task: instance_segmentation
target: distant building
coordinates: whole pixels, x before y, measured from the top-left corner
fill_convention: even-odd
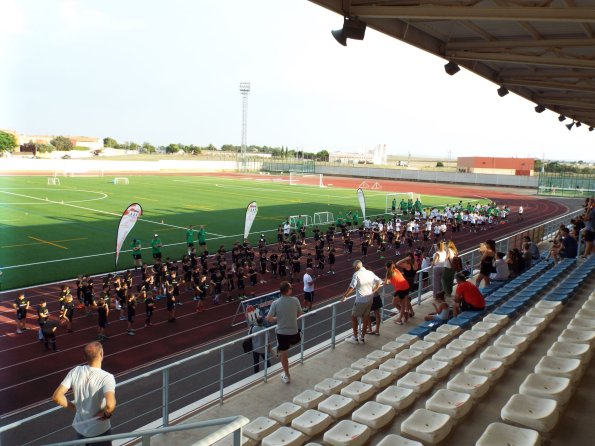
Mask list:
[[[485,157],[457,157],[457,169],[459,172],[470,173],[497,174],[506,175],[534,176],[534,164],[535,160],[532,158],[507,158]]]
[[[92,150],[103,149],[103,139],[97,137],[77,136],[72,136],[64,135],[72,142],[73,146],[86,147]],[[10,131],[17,137],[18,145],[28,144],[26,143],[45,144],[50,144],[50,141],[58,135],[46,135],[24,134],[20,134]]]
[[[372,149],[364,150],[358,153],[348,152],[334,152],[329,154],[329,161],[344,164],[374,164],[378,165],[387,164],[386,145],[381,144]]]

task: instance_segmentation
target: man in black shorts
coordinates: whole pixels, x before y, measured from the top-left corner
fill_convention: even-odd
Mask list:
[[[72,321],[73,319],[75,306],[73,300],[72,295],[68,294],[65,299],[61,306],[60,311],[60,321],[63,322],[65,321],[67,325],[67,332],[71,333],[73,332],[72,327]]]
[[[280,292],[281,296],[273,302],[266,318],[269,323],[277,323],[276,332],[277,336],[279,358],[284,371],[281,375],[281,379],[284,383],[289,384],[290,380],[288,356],[288,351],[291,346],[297,344],[302,340],[298,328],[298,318],[303,314],[299,300],[295,297],[290,295],[292,291],[292,287],[289,282],[283,281],[280,285]]]
[[[127,329],[127,335],[135,335],[135,330],[133,329],[133,325],[135,318],[136,310],[135,312],[136,302],[136,297],[134,293],[130,293],[127,297],[127,322],[128,320]]]
[[[314,297],[314,279],[312,275],[312,268],[306,268],[306,272],[303,277],[303,281],[304,301],[305,305],[304,312],[311,311],[313,303]]]
[[[105,334],[105,329],[108,323],[109,305],[109,293],[106,297],[105,293],[104,296],[98,300],[97,304],[98,320],[98,340],[101,341],[107,340],[108,338]]]
[[[21,334],[26,328],[26,321],[27,311],[30,305],[30,301],[25,298],[24,293],[20,293],[17,298],[13,304],[13,307],[16,311],[16,324],[17,328],[16,333]]]

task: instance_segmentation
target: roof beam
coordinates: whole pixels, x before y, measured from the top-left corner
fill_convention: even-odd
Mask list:
[[[595,87],[590,87],[577,84],[566,83],[528,80],[524,80],[511,78],[501,78],[498,82],[498,84],[508,87],[513,86],[521,86],[531,88],[539,88],[566,91],[573,91],[580,92],[595,93]]]
[[[531,79],[548,79],[557,78],[590,79],[595,80],[595,71],[568,69],[540,69],[536,70],[520,69],[511,69],[507,68],[499,71],[499,76],[502,78]]]
[[[543,65],[563,67],[586,68],[595,69],[595,60],[571,58],[535,56],[527,55],[504,53],[487,53],[464,51],[455,51],[445,54],[446,58],[457,60],[469,60],[474,61],[479,60],[483,61],[530,65]]]
[[[595,39],[587,38],[575,38],[573,39],[549,39],[531,40],[519,39],[515,40],[479,41],[451,41],[446,43],[445,48],[446,51],[470,50],[495,49],[532,48],[549,48],[554,47],[558,48],[575,47],[595,47]]]
[[[559,100],[555,99],[550,99],[538,97],[537,99],[539,103],[549,108],[552,106],[563,106],[570,107],[574,110],[578,111],[579,110],[590,110],[595,111],[595,103],[588,103],[580,101]]]
[[[405,19],[428,19],[461,20],[510,21],[555,22],[575,22],[580,23],[595,22],[595,8],[589,7],[563,8],[539,7],[511,7],[489,8],[426,5],[422,6],[352,6],[349,12],[355,16],[365,19],[384,19],[388,18]]]

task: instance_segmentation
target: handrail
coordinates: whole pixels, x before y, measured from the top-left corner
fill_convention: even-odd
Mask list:
[[[234,432],[234,437],[233,446],[240,446],[241,432],[242,427],[249,423],[249,419],[241,415],[236,416],[214,419],[192,423],[187,423],[154,429],[141,430],[127,433],[107,435],[99,437],[87,438],[57,443],[53,443],[47,446],[74,446],[132,438],[142,438],[142,446],[147,446],[151,443],[150,438],[153,436],[167,433],[214,426],[225,425],[197,442],[193,443],[192,446],[203,446],[210,445]],[[236,442],[236,432],[239,432]]]
[[[224,369],[226,361],[240,357],[240,355],[229,358],[223,356],[224,349],[231,347],[237,348],[239,343],[248,338],[265,335],[266,345],[274,334],[274,326],[253,334],[249,334],[184,358],[117,383],[118,388],[140,381],[155,375],[162,374],[162,385],[163,399],[161,404],[162,422],[163,426],[167,426],[170,421],[169,406],[169,387],[174,384],[169,382],[169,372],[173,368],[213,353],[220,352],[220,361],[219,366],[221,370],[220,378],[215,383],[219,382],[218,397],[211,395],[205,404],[210,404],[218,400],[222,403],[225,396],[227,387],[223,386]],[[512,239],[526,233],[543,228],[540,234],[540,240],[545,240],[553,236],[559,224],[583,212],[578,210],[533,226],[497,241],[500,245],[505,242],[509,244]],[[306,318],[329,309],[332,311],[328,346],[334,349],[337,335],[345,331],[337,322],[338,313],[337,308],[340,303],[338,295],[335,300],[302,316],[302,324],[303,332],[307,335],[305,322]],[[0,445],[2,441],[2,433],[25,425],[30,422],[59,411],[61,407],[54,407],[36,414],[0,427]],[[431,273],[427,279],[428,284],[424,287],[421,274],[430,271],[431,267],[417,271],[418,287],[417,292],[418,296],[417,303],[421,303],[422,291],[431,289],[433,277]],[[475,248],[462,252],[460,256],[471,256],[471,264],[474,268],[474,255],[479,249]],[[264,360],[264,375],[255,375],[255,379],[266,381],[270,373]],[[300,361],[304,361],[304,337],[302,337],[302,344],[300,348]],[[387,309],[383,308],[383,318],[386,313]]]

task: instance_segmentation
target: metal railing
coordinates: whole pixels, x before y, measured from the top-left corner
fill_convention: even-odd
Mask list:
[[[251,355],[243,354],[241,345],[244,339],[265,335],[264,345],[269,345],[275,337],[272,326],[255,334],[247,335],[122,381],[117,384],[118,402],[122,400],[112,421],[120,421],[112,427],[113,431],[129,432],[147,425],[153,427],[167,427],[186,418],[211,405],[224,402],[225,398],[259,381],[267,382],[268,377],[280,371],[280,363],[268,367],[269,351],[265,348],[265,360],[258,364],[265,370],[254,373]],[[290,350],[290,363],[303,363],[306,358],[328,348],[334,348],[339,339],[349,333],[351,325],[350,319],[351,307],[336,301],[303,315],[300,320],[302,335],[302,341]],[[44,411],[0,427],[0,444],[17,444],[24,446],[63,440],[70,436],[71,413],[56,406]],[[536,243],[552,239],[560,225],[581,214],[579,210],[526,229],[513,235],[497,241],[498,250],[506,251],[521,245],[523,236],[528,235]],[[426,292],[432,290],[433,280],[430,267],[417,271],[415,303],[420,304]],[[464,265],[468,260],[473,271],[479,266],[480,258],[478,248],[459,253]],[[392,314],[387,308],[386,298],[392,294],[392,288],[380,291],[385,304],[382,310],[384,319]],[[34,426],[43,426],[42,435],[35,434]],[[50,431],[47,426],[59,426],[58,430]]]
[[[232,434],[232,446],[241,446],[242,427],[249,423],[248,419],[242,416],[229,417],[198,422],[180,424],[175,426],[146,430],[141,430],[134,432],[82,439],[51,444],[50,446],[75,446],[127,439],[140,439],[142,446],[150,446],[152,436],[176,432],[222,425],[226,425],[196,442],[192,443],[192,446],[202,446],[210,445]]]

